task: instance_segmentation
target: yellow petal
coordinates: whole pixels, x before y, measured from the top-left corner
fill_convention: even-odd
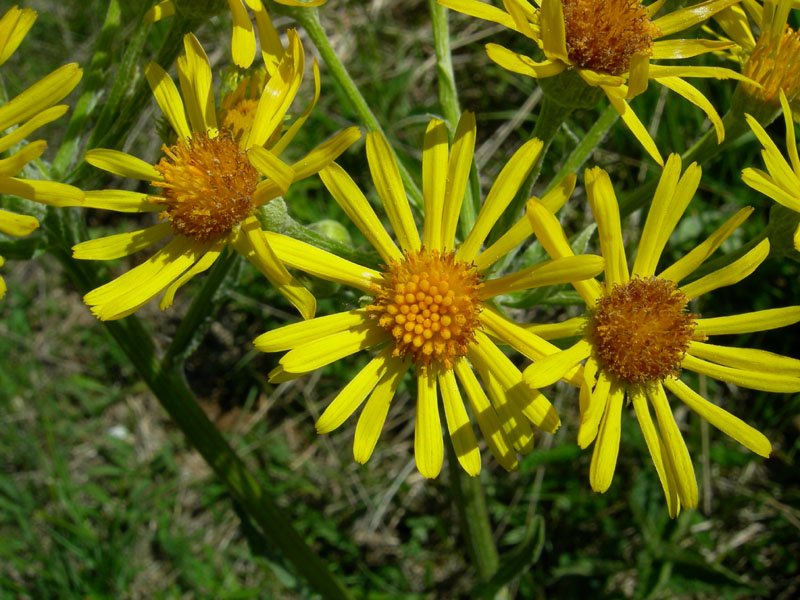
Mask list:
[[[659,428],[667,451],[666,455],[674,473],[679,497],[682,505],[687,508],[694,508],[697,504],[698,495],[696,480],[691,460],[687,449],[671,411],[661,383],[657,383],[645,390],[654,409]]]
[[[150,200],[152,197],[147,194],[123,190],[108,190],[86,191],[81,207],[112,210],[119,212],[128,212],[132,213],[149,212],[157,212],[165,210],[165,205],[159,204]]]
[[[29,162],[39,157],[45,150],[47,146],[46,142],[42,140],[38,140],[27,144],[22,148],[8,158],[4,159],[0,159],[0,177],[12,177],[18,174],[24,167]]]
[[[733,42],[725,40],[695,39],[672,39],[668,40],[661,40],[654,42],[651,49],[652,53],[651,60],[662,60],[691,58],[699,55],[711,52],[718,52],[736,46]]]
[[[34,131],[45,124],[53,121],[64,115],[69,108],[67,105],[58,105],[39,112],[24,123],[6,135],[0,137],[0,152],[6,151],[27,137]]]
[[[629,276],[622,236],[618,203],[608,173],[598,167],[585,171],[585,182],[587,195],[592,212],[597,223],[602,255],[605,260],[606,292],[610,293],[613,289],[614,284],[624,285],[628,282]]]
[[[649,74],[650,56],[643,52],[632,54],[629,71],[628,88],[626,98],[631,99],[643,93],[647,90],[649,81]]]
[[[442,396],[447,426],[456,456],[463,469],[471,476],[476,476],[480,473],[481,465],[481,460],[477,442],[456,382],[455,376],[452,370],[445,370],[439,373],[438,381]]]
[[[163,0],[150,8],[146,13],[144,17],[145,21],[151,24],[174,14],[175,10],[172,0]]]
[[[443,461],[443,441],[437,399],[436,378],[426,372],[422,372],[417,375],[418,387],[414,446],[416,463],[419,471],[425,478],[436,478],[440,472]]]
[[[518,466],[516,454],[504,431],[503,427],[497,414],[485,394],[467,361],[460,357],[454,364],[454,370],[466,393],[482,434],[491,452],[500,465],[508,471],[515,470]]]
[[[353,452],[355,460],[363,465],[371,456],[385,422],[391,401],[399,384],[409,367],[410,363],[399,358],[388,358],[386,362],[386,371],[368,399],[359,417],[354,436]]]
[[[6,62],[22,42],[24,38],[33,25],[37,17],[37,12],[29,8],[19,9],[16,5],[7,10],[0,19],[0,65]]]
[[[800,377],[778,374],[773,372],[750,369],[729,367],[715,364],[695,357],[687,353],[683,358],[681,366],[686,369],[700,373],[721,381],[732,383],[739,386],[758,390],[782,393],[795,393],[800,391]]]
[[[718,12],[739,2],[739,0],[708,0],[695,5],[679,9],[661,17],[653,21],[653,25],[660,31],[660,37],[665,37],[677,32],[686,30],[706,20]]]
[[[534,138],[522,145],[512,156],[503,168],[492,186],[480,211],[473,227],[466,239],[456,253],[456,258],[466,262],[471,262],[477,255],[483,242],[498,219],[505,210],[534,166],[542,149],[542,142]]]
[[[170,222],[164,222],[142,230],[108,236],[79,243],[72,248],[73,258],[83,260],[108,260],[128,256],[162,240],[171,233]]]
[[[291,373],[304,373],[312,371],[359,351],[372,347],[386,339],[386,331],[373,324],[368,324],[364,326],[356,327],[327,336],[295,347],[281,358],[280,363],[285,371]]]
[[[212,87],[212,76],[208,57],[196,37],[191,33],[184,36],[185,56],[178,59],[181,88],[192,130],[196,132],[203,132],[211,128],[217,128],[216,112]]]
[[[545,78],[557,75],[566,69],[567,64],[561,61],[552,61],[548,60],[541,62],[537,62],[527,56],[517,53],[497,44],[490,43],[485,46],[487,54],[491,60],[500,66],[510,71],[534,78]]]
[[[252,344],[261,352],[275,352],[287,350],[346,330],[367,325],[369,321],[368,312],[362,309],[358,309],[298,322],[269,331],[257,337]]]
[[[17,196],[48,205],[61,207],[68,206],[81,206],[84,198],[84,192],[73,186],[57,182],[6,177],[0,177],[0,193]]]
[[[724,126],[722,120],[716,110],[708,99],[696,88],[679,77],[660,77],[655,80],[661,84],[682,96],[700,108],[708,117],[715,129],[718,144],[724,140],[725,136]]]
[[[734,284],[748,276],[765,260],[769,253],[769,239],[765,239],[736,261],[680,288],[680,289],[689,299],[693,299],[715,289]]]
[[[256,44],[255,35],[251,21],[246,9],[241,0],[228,0],[228,4],[230,9],[233,23],[232,44],[232,55],[235,64],[241,68],[248,68],[252,63],[255,57],[256,49]]]
[[[697,326],[695,332],[704,335],[715,335],[749,333],[774,329],[800,322],[800,306],[792,306],[783,308],[771,309],[724,317],[708,318],[700,318],[696,320]]]
[[[564,178],[555,185],[540,199],[540,203],[548,210],[554,214],[564,205],[574,190],[577,179],[577,175],[571,173],[564,176]]]
[[[174,83],[166,71],[156,63],[152,62],[145,67],[145,74],[156,101],[165,117],[177,134],[179,139],[184,140],[191,137],[191,131],[188,124],[182,100]]]
[[[161,182],[163,178],[153,166],[138,158],[117,150],[105,149],[93,149],[86,152],[85,157],[86,162],[98,168],[123,177],[127,177],[145,181],[154,181]]]
[[[595,440],[602,417],[607,407],[612,385],[612,381],[604,370],[600,370],[597,374],[596,383],[593,382],[594,376],[592,372],[594,369],[588,368],[591,362],[587,361],[587,366],[584,372],[585,388],[591,391],[586,408],[582,412],[577,439],[579,447],[584,449]]]
[[[751,84],[759,85],[748,77],[736,71],[730,69],[719,67],[706,67],[682,65],[675,66],[661,65],[650,65],[650,78],[659,79],[666,77],[678,77],[676,78],[691,77],[712,78],[721,80],[732,79]]]
[[[542,45],[542,48],[546,56],[552,60],[560,60],[567,64],[571,64],[568,54],[566,44],[565,20],[563,12],[562,4],[560,0],[542,0],[539,14]]]
[[[271,232],[263,232],[269,244],[281,262],[320,278],[354,287],[368,293],[374,293],[373,286],[381,284],[383,280],[382,276],[378,271],[362,266],[290,237]]]
[[[538,336],[545,340],[558,339],[580,335],[586,330],[588,323],[588,319],[584,316],[571,318],[559,323],[547,323],[543,324],[527,323],[523,325],[525,330]]]
[[[742,170],[742,179],[745,184],[771,198],[780,204],[792,210],[800,212],[800,195],[788,191],[783,187],[788,182],[790,186],[794,182],[793,179],[784,180],[779,183],[771,176],[758,169],[752,168],[747,168]]]
[[[769,457],[772,449],[769,440],[761,433],[738,418],[710,402],[692,390],[680,380],[668,379],[663,384],[669,389],[688,406],[701,417],[718,429],[760,456]]]
[[[368,162],[374,185],[382,202],[402,250],[415,251],[420,248],[420,238],[408,202],[394,155],[386,139],[381,132],[369,132],[367,136],[366,146]]]
[[[532,230],[528,216],[524,216],[510,228],[493,244],[478,255],[473,262],[478,271],[483,272],[485,271],[512,250],[518,246],[531,235]]]
[[[277,289],[284,297],[296,307],[305,320],[313,318],[316,308],[316,300],[312,294],[291,276],[271,247],[264,232],[255,216],[250,216],[242,223],[240,232],[234,239],[234,246],[238,252],[247,258]]]
[[[565,350],[545,357],[533,363],[523,371],[523,376],[530,386],[534,388],[539,388],[551,385],[560,379],[568,372],[590,355],[592,348],[591,342],[581,338],[576,344]]]
[[[276,70],[269,79],[263,91],[258,104],[251,129],[244,145],[245,149],[255,146],[263,146],[276,130],[282,126],[285,116],[296,94],[303,76],[304,68],[304,54],[302,46],[295,30],[289,29],[287,33],[289,45],[284,53]],[[238,3],[242,0],[229,0]]]
[[[660,154],[654,141],[635,113],[625,100],[623,95],[618,92],[615,88],[607,86],[601,86],[604,92],[626,125],[647,152],[657,163],[663,167],[664,163],[663,159]],[[651,72],[655,65],[650,65]]]
[[[292,167],[286,164],[270,151],[260,146],[253,146],[247,151],[247,156],[251,164],[264,176],[274,181],[283,196],[286,192],[294,179],[295,175]]]
[[[603,271],[604,261],[602,257],[594,255],[581,255],[556,259],[544,262],[500,278],[485,281],[483,285],[478,291],[478,297],[484,300],[502,294],[539,287],[589,279]]]
[[[10,212],[4,210],[0,210],[0,233],[7,235],[18,237],[27,236],[39,226],[38,220],[31,216],[18,214]]]
[[[124,317],[134,312],[158,294],[183,272],[201,258],[210,244],[200,244],[190,238],[183,236],[177,236],[151,258],[112,281],[91,291],[84,296],[85,303],[91,307],[94,314],[101,320],[112,320]]]
[[[55,70],[0,107],[0,132],[12,126],[23,122],[44,110],[56,104],[70,93],[80,80],[83,72],[76,63],[70,63]]]
[[[784,121],[786,130],[786,140],[787,152],[790,158],[793,170],[796,177],[800,180],[800,158],[796,141],[794,124],[791,107],[782,88],[780,94],[780,100],[784,117]]]
[[[677,486],[671,485],[672,479],[668,474],[668,466],[665,454],[666,449],[657,432],[648,409],[646,395],[639,385],[629,386],[628,393],[632,401],[638,422],[650,454],[657,471],[666,499],[670,517],[674,519],[679,509],[679,500],[677,492]]]
[[[481,323],[487,333],[507,344],[531,360],[535,361],[561,351],[558,347],[546,341],[517,324],[503,317],[490,307],[486,307],[480,314]],[[577,368],[567,372],[564,376],[564,381],[579,386],[581,381]]]
[[[503,25],[513,30],[517,30],[516,24],[510,14],[485,2],[477,0],[438,0],[438,3],[446,7],[471,16]]]
[[[165,291],[159,303],[159,307],[162,311],[172,306],[177,290],[188,282],[196,275],[205,271],[212,266],[226,246],[228,241],[224,238],[221,238],[214,241],[203,256],[190,268],[168,286]]]
[[[692,198],[700,180],[701,170],[697,163],[692,163],[681,178],[681,160],[678,154],[670,154],[662,174],[641,235],[638,249],[632,270],[633,274],[648,278],[654,274],[663,249]]]
[[[350,380],[329,405],[317,421],[315,425],[317,433],[322,434],[328,433],[334,430],[344,423],[363,402],[386,372],[386,362],[392,351],[387,347],[367,364],[355,377]]]
[[[607,405],[594,447],[590,469],[590,483],[593,490],[603,494],[610,486],[615,470],[619,449],[621,426],[621,412],[625,391],[625,387],[615,382],[611,387]]]
[[[263,61],[267,71],[270,76],[273,74],[283,54],[284,49],[278,33],[273,24],[263,3],[259,2],[256,7],[250,7],[254,12]]]
[[[320,177],[323,183],[350,219],[378,252],[385,262],[402,260],[403,256],[383,226],[364,195],[349,175],[337,163],[332,163],[320,171]]]
[[[759,371],[795,377],[800,377],[800,360],[758,349],[741,348],[713,345],[696,341],[692,341],[686,353],[695,357],[708,360],[725,366],[748,370]]]
[[[448,133],[444,122],[437,119],[432,119],[427,128],[423,144],[422,167],[422,175],[424,206],[424,221],[423,244],[428,249],[441,249],[443,245],[441,236],[442,231],[444,200],[447,183],[448,157]]]
[[[292,123],[286,131],[270,149],[275,154],[279,156],[292,141],[312,112],[320,96],[321,88],[319,69],[316,58],[314,58],[312,68],[314,83],[314,94],[310,103],[307,107]]]
[[[689,275],[715,252],[719,247],[749,216],[753,211],[753,207],[746,207],[741,209],[705,240],[691,251],[662,272],[657,277],[678,283]]]
[[[474,114],[469,111],[464,111],[459,120],[454,137],[448,165],[447,180],[444,204],[441,239],[444,249],[453,250],[458,221],[473,160],[476,135],[476,127]]]

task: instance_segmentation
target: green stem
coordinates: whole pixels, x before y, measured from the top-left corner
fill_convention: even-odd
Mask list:
[[[489,244],[495,242],[502,234],[506,232],[517,219],[525,204],[530,197],[532,189],[537,180],[541,170],[541,165],[550,145],[564,122],[575,108],[557,103],[546,94],[544,94],[540,103],[542,106],[530,139],[537,138],[542,141],[543,145],[531,171],[512,201],[495,226],[489,239]]]
[[[310,549],[291,525],[291,520],[272,499],[267,491],[247,468],[241,459],[207,417],[177,371],[161,367],[151,340],[140,320],[134,315],[122,320],[103,322],[104,326],[175,423],[227,487],[233,497],[257,523],[265,536],[324,599],[353,600],[349,593],[328,569],[327,564]],[[43,226],[50,241],[50,248],[61,263],[71,280],[83,294],[101,284],[95,264],[73,260],[70,251],[74,229],[64,216],[69,210],[49,209]]]
[[[365,127],[370,131],[377,131],[385,135],[383,130],[351,76],[335,52],[320,22],[317,8],[301,8],[284,6],[269,2],[270,10],[289,15],[304,27],[309,37],[317,49],[328,68],[332,77],[341,88]],[[416,182],[403,164],[394,155],[404,186],[413,206],[417,210],[421,210],[423,206],[422,194]]]
[[[482,487],[479,477],[471,477],[463,470],[456,457],[450,438],[446,436],[448,441],[446,445],[448,455],[450,487],[461,525],[461,531],[479,578],[482,583],[488,582],[497,571],[499,564],[498,554],[494,544]]]
[[[619,117],[619,114],[613,106],[609,105],[590,129],[566,159],[557,173],[548,185],[544,193],[549,191],[569,174],[576,173],[603,139]]]
[[[434,46],[437,63],[437,68],[439,99],[443,114],[448,124],[451,137],[461,116],[461,112],[452,64],[448,19],[449,11],[435,0],[428,0],[434,38]],[[480,205],[480,185],[477,164],[473,156],[469,179],[469,185],[466,190],[461,209],[459,220],[462,239],[472,230]]]

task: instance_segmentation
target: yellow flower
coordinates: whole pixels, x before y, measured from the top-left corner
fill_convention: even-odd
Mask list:
[[[354,459],[363,464],[371,456],[398,384],[412,365],[417,382],[415,456],[418,470],[427,478],[437,477],[443,463],[443,443],[437,397],[440,390],[447,426],[460,464],[471,475],[478,474],[481,464],[477,443],[459,388],[459,381],[492,454],[508,471],[517,467],[516,451],[529,452],[533,446],[531,423],[552,433],[561,423],[555,410],[541,392],[523,386],[521,373],[492,340],[500,340],[530,358],[540,358],[558,349],[508,320],[487,303],[491,298],[517,290],[588,278],[602,270],[602,259],[597,256],[550,261],[499,278],[487,278],[487,269],[530,235],[530,225],[523,218],[492,246],[480,252],[489,231],[519,189],[541,152],[542,144],[537,138],[526,143],[512,156],[495,181],[467,238],[457,247],[455,235],[475,143],[475,117],[466,111],[460,119],[451,148],[444,123],[434,118],[428,126],[423,144],[422,175],[425,219],[422,239],[418,233],[391,149],[380,132],[367,134],[367,156],[372,178],[398,242],[394,242],[354,181],[334,162],[320,172],[322,181],[345,212],[378,252],[385,266],[379,271],[343,259],[284,236],[265,231],[266,238],[284,263],[319,277],[354,287],[373,298],[369,304],[351,310],[290,325],[261,335],[254,342],[259,351],[288,351],[271,374],[272,381],[285,381],[307,373],[361,350],[374,349],[374,358],[333,400],[316,423],[318,433],[327,433],[339,427],[366,400],[355,431]],[[575,184],[572,177],[543,200],[553,211],[564,202]]]
[[[670,516],[676,516],[681,506],[689,508],[697,505],[697,487],[691,460],[671,411],[664,389],[668,389],[704,419],[756,453],[767,458],[772,448],[765,436],[721,408],[704,399],[678,378],[683,368],[735,385],[761,390],[790,393],[800,391],[800,361],[760,350],[713,345],[706,342],[708,336],[769,330],[800,321],[800,307],[779,308],[725,317],[704,318],[686,311],[687,302],[717,288],[734,284],[748,275],[768,256],[769,242],[764,240],[735,262],[686,284],[682,284],[752,212],[752,207],[743,208],[688,254],[656,275],[660,254],[699,184],[701,169],[693,163],[682,176],[680,157],[670,155],[651,206],[630,273],[624,249],[617,201],[607,172],[597,168],[585,171],[586,192],[596,221],[605,268],[605,284],[592,280],[573,284],[586,303],[587,314],[559,325],[529,326],[530,331],[549,337],[582,336],[570,349],[535,362],[525,370],[525,378],[532,387],[545,387],[585,359],[580,390],[580,424],[577,443],[584,449],[594,441],[589,480],[594,491],[603,492],[610,487],[618,455],[623,401],[626,395],[631,402],[665,493]],[[557,218],[532,200],[527,210],[536,236],[553,259],[573,256]],[[655,412],[657,428],[652,419],[648,402]]]
[[[514,72],[536,78],[546,78],[558,75],[566,70],[574,70],[588,86],[598,87],[604,92],[627,126],[655,161],[663,166],[663,160],[651,136],[626,101],[645,91],[651,79],[674,91],[702,109],[714,125],[719,143],[725,138],[722,120],[708,99],[697,89],[685,81],[684,77],[744,78],[737,72],[717,67],[663,65],[650,64],[651,60],[684,59],[732,46],[732,42],[715,41],[704,39],[660,39],[688,29],[739,0],[710,0],[652,19],[665,3],[661,0],[645,7],[639,0],[541,0],[537,9],[526,0],[504,0],[505,11],[477,0],[438,0],[440,4],[472,16],[498,23],[516,31],[534,41],[546,58],[540,62],[496,44],[486,45],[488,56],[500,66]]]
[[[186,55],[178,59],[178,73],[184,101],[168,73],[152,62],[144,70],[158,104],[178,138],[174,146],[161,146],[165,155],[154,167],[138,158],[116,150],[96,149],[85,153],[88,163],[114,174],[151,182],[160,191],[150,194],[119,190],[86,191],[83,206],[127,212],[159,212],[163,222],[148,228],[80,243],[73,248],[74,258],[103,260],[127,256],[171,237],[170,241],[148,260],[114,280],[88,293],[84,299],[100,320],[117,319],[131,314],[165,289],[160,305],[163,310],[172,304],[176,290],[195,275],[209,268],[228,245],[250,260],[307,319],[315,313],[315,301],[312,295],[295,281],[265,242],[255,210],[286,191],[293,182],[317,173],[361,136],[355,126],[340,132],[290,167],[278,158],[310,114],[319,96],[318,70],[314,62],[315,95],[310,106],[283,132],[284,119],[303,77],[304,53],[296,32],[288,30],[289,45],[271,77],[266,81],[249,125],[235,139],[232,132],[220,126],[213,99],[211,70],[206,54],[192,33],[184,37]]]
[[[276,64],[280,56],[280,41],[277,33],[261,0],[227,0],[233,23],[231,46],[234,63],[241,68],[247,68],[252,64],[256,53],[256,37],[250,17],[246,9],[245,4],[254,12],[264,62],[269,66]],[[191,14],[194,0],[163,0],[155,5],[146,13],[145,18],[148,22],[152,23],[174,14],[177,8]],[[315,7],[323,5],[328,0],[275,0],[278,4],[297,7]]]
[[[742,73],[761,87],[757,87],[751,83],[743,82],[742,89],[745,95],[762,104],[777,106],[779,91],[783,90],[796,114],[800,115],[800,106],[795,105],[800,93],[800,31],[795,31],[786,24],[792,7],[799,4],[793,0],[769,0],[762,5],[754,0],[747,0],[743,5],[760,30],[759,37],[755,38],[746,14],[739,6],[732,6],[715,15],[715,19],[737,46],[730,51],[742,62]]]
[[[55,105],[68,95],[81,79],[82,71],[75,62],[54,71],[0,107],[0,154],[8,151],[40,127],[62,116],[68,109],[67,105]],[[15,195],[49,205],[61,206],[80,204],[83,194],[79,189],[54,182],[16,178],[26,164],[42,155],[47,146],[44,140],[36,140],[27,144],[9,156],[0,160],[0,194]],[[0,18],[0,65],[4,64],[19,46],[36,19],[37,13],[30,9],[20,9],[14,6]],[[39,226],[36,218],[0,210],[0,233],[13,236],[26,236]],[[4,296],[6,289],[5,283],[0,276],[0,299]],[[7,133],[1,133],[14,126],[18,127]],[[0,267],[4,262],[0,256]]]
[[[796,212],[800,212],[800,164],[791,109],[785,94],[781,91],[779,96],[785,120],[787,152],[790,158],[791,166],[781,154],[779,149],[756,119],[747,113],[745,117],[752,130],[764,148],[762,154],[768,173],[754,168],[747,168],[742,171],[742,179],[747,185],[768,196],[780,204]],[[793,235],[794,247],[800,252],[800,224]]]

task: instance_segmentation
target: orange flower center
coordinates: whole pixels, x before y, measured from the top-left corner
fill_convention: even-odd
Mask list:
[[[680,366],[696,326],[696,315],[685,312],[688,300],[673,282],[655,277],[643,278],[635,277],[624,285],[615,285],[612,292],[598,301],[593,319],[592,335],[596,352],[603,366],[618,378],[629,383],[637,383],[661,380],[669,376],[677,376],[680,372]]]
[[[632,56],[637,53],[651,54],[652,39],[660,33],[652,23],[645,8],[639,0],[562,0],[565,21],[566,43],[569,58],[578,67],[612,75],[620,75],[629,71]]]
[[[154,167],[164,178],[164,182],[152,182],[154,186],[164,189],[162,196],[151,196],[151,201],[168,206],[163,216],[170,218],[173,232],[195,238],[201,242],[206,242],[228,232],[253,210],[252,198],[259,178],[258,172],[248,161],[246,154],[226,132],[212,138],[205,132],[186,140],[181,140],[171,147],[161,146],[166,156]]]
[[[782,88],[789,101],[794,100],[800,93],[800,31],[793,31],[790,27],[786,27],[785,33],[777,40],[772,37],[769,30],[765,29],[760,36],[752,53],[743,68],[743,74],[762,85],[760,89],[748,84],[743,84],[745,91],[751,96],[756,98],[765,103],[778,103],[779,92]]]
[[[455,259],[454,253],[422,248],[416,252],[407,252],[403,260],[391,263],[384,268],[384,284],[375,287],[375,302],[368,308],[381,326],[389,332],[394,344],[393,356],[409,356],[423,370],[433,363],[448,369],[452,368],[455,359],[465,355],[479,325],[478,315],[482,307],[476,293],[481,286],[481,275],[473,265]]]

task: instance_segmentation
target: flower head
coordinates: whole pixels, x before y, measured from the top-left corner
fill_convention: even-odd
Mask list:
[[[523,374],[532,387],[545,387],[585,360],[580,378],[580,426],[577,440],[582,449],[594,443],[589,482],[594,490],[602,493],[610,487],[618,455],[623,402],[626,396],[631,402],[666,496],[670,516],[676,516],[680,508],[697,505],[697,487],[691,460],[669,406],[665,388],[710,423],[761,456],[770,456],[770,442],[752,427],[700,396],[678,378],[684,368],[722,381],[753,389],[788,393],[800,391],[800,360],[752,349],[729,348],[708,343],[708,336],[769,330],[800,321],[800,307],[767,310],[727,317],[705,318],[688,310],[688,302],[719,287],[735,284],[748,275],[768,256],[769,242],[764,240],[736,261],[689,283],[683,283],[753,211],[750,207],[742,209],[687,255],[656,274],[662,251],[699,184],[701,169],[694,163],[682,174],[679,156],[669,156],[647,218],[630,272],[622,240],[618,204],[607,172],[597,168],[585,171],[587,194],[596,221],[605,268],[605,283],[592,280],[573,283],[587,305],[586,315],[561,324],[555,337],[580,336],[580,340],[569,349],[534,362]],[[528,212],[536,236],[553,259],[573,256],[557,218],[535,201],[530,201]],[[529,331],[542,333],[554,327],[531,325]],[[651,407],[657,416],[654,424]]]
[[[747,185],[768,196],[780,204],[796,212],[800,212],[800,162],[791,107],[785,94],[782,91],[779,95],[785,121],[787,151],[791,164],[783,157],[779,149],[756,119],[748,114],[746,120],[763,147],[762,154],[768,172],[753,168],[747,168],[742,171],[742,179]],[[798,225],[793,238],[794,247],[800,252],[800,225]]]
[[[75,62],[57,69],[4,104],[0,105],[0,154],[11,150],[40,127],[64,115],[68,109],[68,105],[55,105],[69,94],[81,79],[82,71]],[[27,144],[0,161],[0,194],[10,194],[49,205],[64,206],[80,204],[84,194],[76,188],[55,182],[24,179],[16,177],[28,163],[42,155],[47,145],[44,140],[37,140]],[[19,46],[35,21],[37,14],[32,9],[13,7],[4,13],[0,21],[0,65],[4,64]],[[32,216],[20,215],[0,209],[0,233],[13,236],[26,236],[38,227],[38,220]],[[4,296],[6,289],[5,283],[0,276],[0,299]],[[2,132],[16,126],[13,130],[7,133]],[[0,267],[4,262],[0,256]]]
[[[684,77],[747,78],[732,70],[715,67],[656,65],[651,60],[683,59],[733,46],[733,42],[684,39],[660,39],[690,28],[739,0],[710,0],[654,18],[663,1],[644,6],[640,0],[542,0],[538,9],[525,0],[505,0],[504,11],[477,0],[438,0],[440,4],[461,12],[504,25],[531,39],[537,46],[536,53],[543,53],[545,60],[539,61],[496,44],[488,44],[486,48],[490,58],[499,65],[511,71],[539,79],[549,78],[570,70],[576,72],[585,86],[602,90],[633,134],[655,161],[663,166],[663,160],[652,138],[626,101],[645,91],[650,80],[654,80],[674,91],[702,109],[714,125],[719,143],[725,138],[721,117],[700,91],[685,81]],[[559,91],[555,101],[564,104],[584,95],[577,93],[566,95]]]
[[[242,68],[248,68],[252,64],[256,54],[256,38],[251,19],[247,11],[247,6],[254,13],[264,63],[269,66],[277,65],[282,53],[278,35],[261,0],[227,0],[233,23],[231,46],[232,56],[235,64]],[[199,18],[204,20],[222,11],[226,0],[212,0],[199,3],[195,0],[162,0],[145,13],[145,20],[152,23],[172,15],[177,11],[192,17]],[[323,5],[328,0],[274,0],[279,4],[296,7],[315,7]]]
[[[363,307],[291,325],[264,334],[253,342],[260,351],[271,352],[288,350],[271,376],[273,382],[295,378],[361,350],[374,349],[374,358],[333,400],[316,423],[318,433],[328,433],[341,425],[366,401],[357,424],[354,442],[354,458],[363,464],[370,458],[401,377],[411,369],[417,381],[415,456],[419,471],[426,477],[437,477],[442,465],[443,444],[437,395],[441,393],[447,426],[460,464],[472,476],[479,472],[481,463],[477,443],[461,394],[463,390],[493,455],[506,470],[517,467],[516,452],[530,452],[533,442],[532,424],[552,433],[560,421],[549,401],[537,391],[522,384],[522,375],[491,338],[503,341],[530,358],[540,358],[558,349],[504,318],[486,301],[513,291],[591,277],[603,267],[600,257],[577,257],[540,264],[501,277],[489,278],[488,269],[530,235],[530,226],[523,218],[495,243],[481,252],[485,239],[530,172],[543,146],[537,138],[526,143],[512,156],[494,183],[467,238],[457,246],[455,236],[475,144],[475,120],[467,111],[461,118],[451,147],[444,122],[434,119],[428,126],[424,143],[422,174],[425,211],[423,236],[418,233],[391,149],[380,132],[367,134],[367,156],[372,177],[399,245],[394,242],[353,180],[334,162],[319,173],[324,183],[341,207],[378,252],[385,265],[379,270],[358,265],[287,237],[267,232],[266,237],[284,263],[322,278],[352,286],[373,298]],[[542,200],[555,210],[572,190],[573,177]],[[473,373],[478,371],[483,387]]]
[[[170,241],[151,258],[120,277],[88,293],[84,299],[101,320],[122,318],[132,313],[164,290],[160,308],[171,306],[176,290],[197,274],[209,268],[226,248],[230,246],[250,260],[307,319],[314,315],[315,298],[294,280],[264,240],[255,210],[286,191],[292,183],[316,173],[361,136],[357,128],[346,129],[321,145],[292,167],[279,158],[314,107],[319,94],[318,71],[314,63],[315,95],[310,105],[288,128],[284,128],[285,116],[298,90],[304,71],[303,50],[295,31],[288,31],[289,44],[271,77],[260,79],[252,118],[226,125],[230,109],[219,116],[214,104],[210,66],[203,50],[194,35],[184,36],[186,55],[178,59],[178,73],[183,99],[168,73],[152,62],[145,72],[161,111],[178,137],[174,144],[162,147],[164,155],[153,167],[140,159],[115,150],[96,149],[86,153],[87,162],[109,172],[151,182],[155,191],[149,194],[117,190],[87,191],[84,206],[128,212],[158,212],[162,222],[145,229],[84,242],[72,248],[76,259],[108,259],[126,256],[171,237]]]

